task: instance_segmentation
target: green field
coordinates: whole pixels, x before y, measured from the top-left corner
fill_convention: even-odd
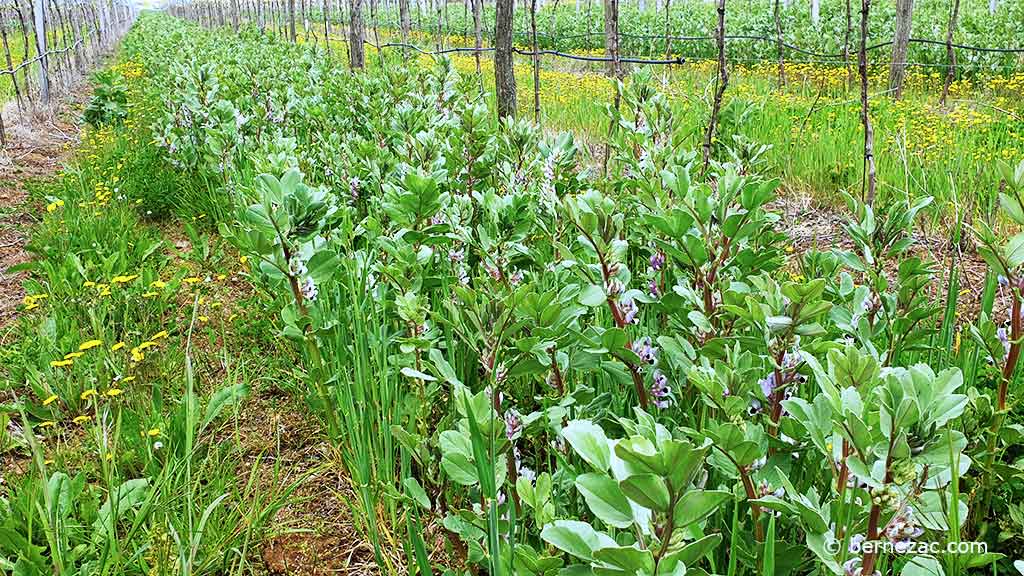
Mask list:
[[[518,59],[519,119],[498,122],[491,101],[492,61],[463,56],[443,58],[372,52],[365,70],[349,71],[342,42],[287,42],[254,30],[207,29],[165,13],[145,12],[126,36],[114,62],[95,76],[79,149],[59,178],[31,183],[26,299],[2,338],[0,568],[18,575],[462,574],[579,576],[1016,574],[1024,556],[1024,479],[1019,356],[1024,338],[1024,165],[1020,118],[1024,75],[972,72],[957,83],[946,107],[937,102],[942,79],[914,71],[904,100],[873,96],[881,190],[873,205],[862,201],[858,101],[843,67],[789,63],[789,84],[777,87],[773,64],[735,65],[717,138],[705,163],[700,148],[713,65],[702,59],[669,69],[631,69],[614,108],[614,87],[595,67],[547,60],[541,73],[541,118],[534,122],[530,61]],[[819,243],[803,237],[817,211],[837,221]],[[808,196],[819,202],[795,217],[791,205]],[[884,90],[884,68],[874,66],[871,91]]]

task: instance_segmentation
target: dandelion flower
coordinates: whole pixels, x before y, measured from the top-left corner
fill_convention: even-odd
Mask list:
[[[85,351],[102,345],[103,343],[101,340],[96,339],[90,340],[85,342],[80,345],[79,350],[81,351]]]
[[[126,347],[126,343],[122,341],[115,344],[111,347],[111,351],[116,351]]]
[[[49,421],[44,421],[39,424],[38,427],[42,428],[53,427],[56,425],[56,422],[51,420],[47,420]]]
[[[190,276],[192,277],[187,277],[183,279],[184,282],[190,284],[195,284],[201,282],[201,278],[194,276]]]
[[[157,426],[156,428],[152,428],[148,430],[146,434],[151,437],[154,437],[160,434],[161,430]]]
[[[165,338],[169,335],[167,330],[163,330],[151,336],[151,340],[157,340]]]
[[[157,289],[161,289],[165,287],[166,287],[167,284],[162,281],[158,280],[153,282],[152,282],[150,286]]]
[[[86,400],[90,397],[98,393],[96,389],[89,389],[87,390],[83,391],[80,396],[81,401],[82,400]]]
[[[50,364],[51,367],[62,367],[71,366],[74,361],[70,359],[65,359],[63,360],[55,361],[51,361]]]
[[[81,415],[74,418],[73,422],[77,424],[83,424],[88,421],[91,420],[91,416],[87,415]]]
[[[42,402],[43,406],[47,406],[58,400],[58,396],[55,394],[48,397]]]
[[[114,397],[119,395],[123,393],[123,390],[119,388],[111,388],[105,392],[105,395],[109,397]]]
[[[123,275],[115,276],[111,281],[112,283],[117,284],[124,284],[130,282],[135,279],[139,277],[136,273],[135,275]]]

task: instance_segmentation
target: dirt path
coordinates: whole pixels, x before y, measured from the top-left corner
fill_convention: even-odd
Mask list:
[[[19,112],[13,103],[8,103],[2,111],[7,133],[7,147],[0,152],[0,328],[13,323],[18,315],[18,308],[24,296],[22,284],[26,273],[10,272],[11,267],[28,262],[32,258],[26,249],[30,226],[37,221],[41,206],[33,206],[27,188],[32,183],[52,178],[58,174],[78,143],[80,130],[79,118],[82,105],[88,97],[89,90],[83,86],[51,112],[35,114]],[[5,339],[0,332],[0,344]]]

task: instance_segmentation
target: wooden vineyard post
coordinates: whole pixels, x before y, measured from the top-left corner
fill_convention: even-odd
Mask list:
[[[324,32],[324,37],[325,47],[328,57],[331,53],[330,42],[329,15],[329,7],[328,0],[322,0],[322,5]]]
[[[513,25],[514,0],[496,0],[495,49],[495,79],[497,102],[497,111],[499,120],[514,119],[516,114],[516,84],[513,69],[512,37]]]
[[[354,71],[363,68],[365,63],[364,30],[362,15],[362,4],[363,0],[350,0],[350,20],[349,41],[350,69]]]
[[[781,0],[774,0],[773,14],[777,40],[778,64],[778,72],[779,88],[781,89],[786,86],[784,41],[781,17]]]
[[[402,43],[405,44],[409,42],[410,24],[409,0],[398,0],[400,26]],[[407,48],[403,46],[403,54],[407,54]],[[474,2],[477,0],[471,0]]]
[[[670,0],[664,0],[664,25],[665,47],[665,59],[670,62],[672,53],[671,40]],[[667,70],[671,75],[672,67],[671,63],[669,63]]]
[[[308,16],[307,5],[307,0],[300,0],[300,5],[302,21],[303,25],[302,32],[302,36],[304,41],[308,41],[310,34],[310,28]],[[315,34],[314,37],[314,45],[316,41]]]
[[[48,72],[48,64],[47,43],[45,21],[45,0],[34,0],[34,30],[40,73],[40,96],[43,105],[48,105],[50,100],[50,90]]]
[[[897,0],[896,23],[889,77],[889,88],[894,99],[901,99],[907,63],[908,48],[912,25],[911,21],[912,17],[914,0]]]
[[[701,172],[701,178],[705,177],[710,164],[712,148],[717,127],[717,123],[725,90],[728,84],[729,77],[726,63],[725,44],[725,26],[726,0],[717,0],[717,13],[716,42],[718,53],[718,70],[716,80],[716,88],[712,105],[712,109],[704,139],[702,151],[703,155],[703,160]]]
[[[847,90],[852,89],[854,75],[850,57],[850,39],[852,35],[852,17],[851,0],[845,0],[845,12],[846,22],[844,38],[843,55],[845,66],[847,70]]]
[[[531,0],[531,6],[530,15],[533,55],[532,53],[533,75],[534,121],[539,124],[540,104],[540,83],[539,64],[540,60],[537,33],[536,20],[537,0]]]
[[[480,84],[481,94],[484,90],[481,67],[482,33],[481,10],[481,5],[483,0],[471,0],[472,4],[474,27],[474,54],[477,74],[480,80]]]
[[[874,152],[874,138],[870,115],[868,92],[867,45],[868,27],[868,20],[870,12],[871,0],[862,0],[860,33],[861,32],[858,62],[860,78],[861,106],[861,119],[864,130],[864,149],[863,168],[865,176],[862,186],[862,194],[868,206],[873,205],[876,189],[876,174]]]
[[[953,45],[953,39],[957,24],[960,4],[960,0],[953,0],[953,4],[946,39],[946,48],[948,64],[947,73],[944,82],[943,91],[940,100],[940,105],[945,106],[952,83],[955,77],[957,64],[957,57]]]
[[[383,65],[384,59],[379,47],[381,44],[378,31],[378,19],[379,7],[376,0],[369,0],[370,2],[371,21],[374,38],[374,44],[378,47],[377,49],[378,63]]]
[[[296,29],[296,6],[295,4],[296,0],[288,0],[287,10],[288,12],[288,32],[289,40],[293,43],[297,42]]]
[[[621,72],[619,68],[618,53],[619,36],[618,27],[619,0],[604,0],[605,51],[608,60],[606,67],[606,72],[608,76],[617,79]]]
[[[30,45],[27,22],[24,15],[20,1],[15,0],[16,9],[22,33],[22,62],[28,62],[30,58]],[[30,82],[30,74],[27,68],[24,74],[25,88],[25,94],[31,106],[34,104]]]

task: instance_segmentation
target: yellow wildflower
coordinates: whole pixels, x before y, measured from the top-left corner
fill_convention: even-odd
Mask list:
[[[136,275],[120,275],[115,277],[110,281],[115,284],[124,284],[129,282],[139,277]]]
[[[109,397],[113,397],[119,395],[123,392],[123,390],[118,388],[112,388],[108,390],[107,390],[105,394],[105,395]]]
[[[194,284],[200,282],[201,280],[200,278],[195,276],[190,276],[192,277],[187,277],[183,279],[183,281],[189,284]]]
[[[64,367],[69,366],[73,364],[73,360],[69,359],[54,361],[49,362],[51,367]]]
[[[83,351],[100,346],[103,344],[102,340],[94,339],[85,342],[80,345],[79,350]]]
[[[151,437],[153,437],[159,435],[161,431],[160,428],[152,428],[147,431],[147,435]]]
[[[56,421],[43,421],[37,426],[41,428],[52,427],[56,426]]]
[[[162,281],[159,280],[152,282],[150,286],[154,288],[160,289],[165,288],[167,284]]]
[[[125,347],[126,343],[122,341],[115,344],[111,347],[111,351],[116,351],[121,349]]]
[[[58,396],[54,394],[46,398],[43,402],[43,406],[47,406],[58,400]]]
[[[72,421],[77,424],[82,424],[89,421],[92,417],[88,415],[80,415],[82,416],[75,417]]]
[[[97,390],[95,389],[89,389],[84,391],[83,391],[80,396],[81,401],[82,400],[86,400],[93,395],[97,394]]]
[[[169,335],[167,330],[163,330],[151,336],[151,340],[158,340],[164,338],[165,338]]]
[[[73,352],[66,354],[64,357],[65,360],[69,360],[76,359],[84,355],[84,353],[82,352]]]

